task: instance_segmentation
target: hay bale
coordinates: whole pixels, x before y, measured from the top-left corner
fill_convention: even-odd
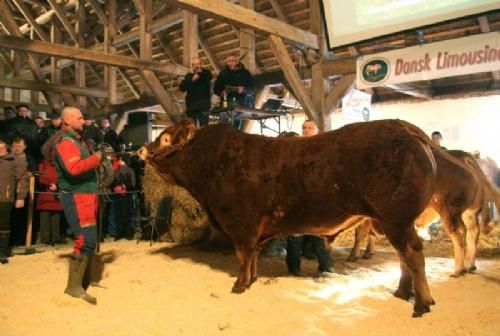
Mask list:
[[[166,182],[156,171],[151,165],[146,165],[143,186],[146,200],[150,206],[151,210],[151,216],[157,219],[158,204],[166,197],[173,197],[171,223],[169,230],[162,236],[162,240],[169,240],[181,244],[189,244],[198,241],[208,235],[209,228],[211,226],[207,215],[198,202],[191,196],[187,190],[178,186]]]

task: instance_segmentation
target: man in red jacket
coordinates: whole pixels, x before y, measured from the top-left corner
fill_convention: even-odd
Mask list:
[[[61,200],[66,218],[75,237],[74,250],[71,260],[67,287],[64,293],[83,299],[92,304],[96,304],[96,298],[87,294],[83,286],[84,277],[90,258],[94,255],[97,239],[96,219],[97,207],[97,177],[96,170],[99,166],[101,159],[101,151],[91,155],[80,138],[79,133],[83,130],[84,120],[81,112],[78,108],[66,107],[62,113],[64,132],[55,146],[55,162],[58,175],[59,188],[61,192]]]

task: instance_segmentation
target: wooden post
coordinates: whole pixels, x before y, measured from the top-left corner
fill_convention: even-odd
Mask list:
[[[22,61],[20,52],[14,51],[13,54],[13,63],[14,65],[13,78],[15,78],[19,76],[21,69]],[[20,101],[20,89],[12,89],[12,93],[11,100],[16,101]]]
[[[256,64],[255,53],[255,39],[254,30],[245,28],[240,30],[240,55],[241,61],[248,70],[253,74],[255,74],[257,70]],[[255,9],[255,5],[254,0],[240,0],[240,6],[253,10]]]
[[[152,36],[150,32],[149,34],[148,27],[149,23],[151,23],[152,19],[152,0],[141,0],[142,4],[142,8],[143,12],[139,9],[140,17],[139,23],[140,41],[140,60],[150,61],[152,58]],[[142,95],[150,92],[147,83],[143,80],[141,80],[139,89]]]
[[[191,64],[191,60],[199,55],[198,50],[199,33],[198,30],[198,15],[187,11],[183,11],[183,65],[189,68]]]
[[[5,63],[2,61],[0,61],[0,77],[4,78],[5,76]],[[0,101],[6,100],[5,99],[5,92],[3,87],[0,87]]]
[[[268,41],[282,69],[289,84],[293,91],[295,98],[299,101],[307,116],[311,119],[318,125],[320,125],[319,114],[310,96],[306,91],[298,72],[296,69],[283,41],[279,36],[274,35],[270,35],[267,41]]]
[[[76,18],[75,29],[78,38],[77,41],[76,47],[85,48],[85,39],[84,35],[85,27],[85,0],[78,0],[76,8],[77,20]],[[82,88],[86,86],[85,62],[75,62],[75,85]],[[87,98],[84,96],[77,96],[77,102],[80,107],[87,107]]]
[[[115,27],[116,23],[116,0],[108,0],[106,3],[106,9],[108,21],[104,29],[104,54],[114,54],[116,50],[113,44],[116,33]],[[107,64],[105,67],[104,81],[108,92],[108,103],[107,108],[109,113],[109,106],[117,103],[117,77],[115,68]]]

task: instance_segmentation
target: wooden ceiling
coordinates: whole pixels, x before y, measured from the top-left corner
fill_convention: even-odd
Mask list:
[[[102,23],[110,16],[105,11],[105,0],[0,0],[3,5],[8,6],[24,39],[57,41],[61,44],[102,52],[105,39],[106,25]],[[198,18],[199,38],[198,43],[200,56],[204,65],[216,73],[222,69],[226,57],[230,54],[245,54],[252,51],[240,49],[241,34],[253,34],[255,38],[255,73],[263,76],[281,71],[281,67],[266,35],[256,31],[242,30],[222,19],[201,13]],[[373,92],[375,101],[384,101],[406,99],[431,99],[448,95],[475,94],[497,94],[500,87],[500,74],[495,72],[478,74],[413,83],[405,90],[386,88],[376,88]],[[153,0],[150,29],[152,33],[152,60],[164,64],[183,64],[183,20],[182,11],[174,5],[175,1]],[[115,45],[117,55],[139,58],[141,53],[139,9],[144,0],[117,0]],[[488,31],[500,31],[500,11],[466,18],[422,29],[425,43],[461,37]],[[311,4],[317,4],[318,0],[254,0],[255,11],[307,31],[311,29]],[[357,55],[370,54],[419,44],[417,32],[405,32],[332,50],[327,57],[333,59],[354,59]],[[57,69],[61,71],[60,85],[80,86],[76,78],[85,78],[83,83],[87,88],[102,89],[105,82],[105,66],[101,64],[87,63],[82,70],[74,66],[76,62],[59,59]],[[119,103],[134,101],[141,97],[141,68],[118,67],[117,72],[117,94]],[[0,51],[0,57],[5,73],[11,78],[33,79],[29,66],[29,59],[24,56],[13,57],[15,53],[4,47]],[[311,64],[307,48],[287,42],[287,50],[303,80],[311,77]],[[174,93],[179,98],[183,98],[176,89],[181,76],[157,72],[157,76],[163,87]],[[51,78],[51,57],[37,55],[34,59],[46,80]],[[87,105],[90,109],[103,109],[107,103],[105,99],[94,96]],[[9,34],[4,15],[0,22],[0,36]],[[78,71],[86,71],[83,76],[78,76]],[[84,10],[76,11],[77,6],[82,6]],[[34,19],[38,24],[32,25]]]

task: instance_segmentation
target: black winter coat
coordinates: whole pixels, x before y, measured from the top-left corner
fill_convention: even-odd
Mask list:
[[[187,92],[185,100],[186,102],[186,110],[189,111],[201,110],[208,111],[211,106],[210,83],[212,79],[212,75],[210,71],[206,69],[202,69],[199,79],[195,81],[192,80],[194,73],[187,73],[182,82],[180,83],[179,88],[182,92]]]
[[[229,69],[227,66],[220,72],[215,82],[214,87],[214,93],[220,96],[227,86],[242,86],[246,88],[254,88],[254,83],[253,78],[249,71],[240,63],[236,69],[234,70]],[[245,93],[239,94],[236,92],[229,92],[227,97],[234,97],[239,100],[241,98],[245,96]]]

